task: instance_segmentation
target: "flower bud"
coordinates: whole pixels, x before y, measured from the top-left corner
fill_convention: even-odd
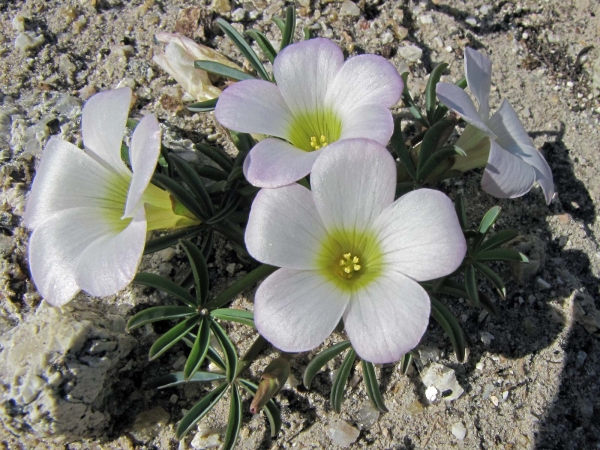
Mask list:
[[[261,377],[261,381],[259,385],[250,407],[250,412],[253,414],[257,414],[267,403],[271,399],[279,392],[286,382],[290,373],[290,367],[289,363],[286,359],[279,357],[272,361],[266,368]]]

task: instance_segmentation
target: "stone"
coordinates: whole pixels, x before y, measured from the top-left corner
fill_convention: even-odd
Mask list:
[[[205,426],[201,426],[200,430],[196,434],[193,439],[191,443],[191,447],[196,450],[200,450],[216,448],[220,447],[222,445],[221,434],[224,430],[217,428],[206,428]]]
[[[356,17],[360,16],[361,11],[360,10],[359,6],[355,3],[349,0],[345,0],[342,4],[340,8],[340,12],[339,14],[343,16],[349,16]]]
[[[20,32],[15,41],[15,48],[23,52],[36,49],[42,45],[45,41],[44,35],[37,35],[34,31]]]
[[[459,440],[463,440],[465,437],[467,432],[466,428],[462,422],[457,422],[452,425],[452,429],[451,430],[453,435]]]
[[[210,9],[215,12],[221,14],[231,12],[231,5],[229,0],[213,0],[211,4],[210,5]]]
[[[426,387],[434,387],[441,393],[441,397],[447,401],[457,400],[464,392],[464,390],[457,380],[456,375],[454,370],[441,364],[433,363],[421,373],[421,378]]]
[[[483,331],[485,332],[481,332],[480,337],[481,341],[485,346],[489,347],[495,338],[491,333],[487,332]]]
[[[326,430],[326,434],[331,440],[333,444],[342,447],[347,447],[354,443],[360,434],[359,430],[354,427],[350,425],[344,420],[334,420],[329,426]]]
[[[542,270],[545,264],[546,251],[544,242],[535,236],[531,235],[521,235],[506,244],[506,247],[516,250],[524,254],[529,259],[529,263],[515,262],[510,263],[512,273],[516,281],[520,284],[526,283],[530,280]]]
[[[246,11],[242,8],[238,8],[233,11],[231,15],[231,19],[236,22],[240,22],[244,20],[246,15]]]
[[[439,392],[435,386],[430,386],[425,390],[425,395],[428,401],[433,402],[437,399]]]
[[[168,422],[170,417],[169,413],[160,407],[157,407],[139,414],[136,418],[132,429],[130,433],[136,440],[143,443],[147,443],[158,435],[160,431]]]
[[[403,58],[411,62],[417,62],[421,59],[423,52],[420,48],[414,45],[410,45],[408,46],[400,47],[398,50],[399,55]]]
[[[359,429],[363,430],[367,430],[371,428],[379,419],[380,413],[370,402],[366,402],[358,411],[356,421]]]
[[[418,401],[420,400],[414,400],[408,407],[407,412],[412,416],[419,414],[421,414],[424,410],[424,406]]]

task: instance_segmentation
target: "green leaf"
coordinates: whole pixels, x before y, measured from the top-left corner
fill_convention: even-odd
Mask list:
[[[131,331],[144,325],[155,322],[176,319],[186,317],[197,313],[196,308],[185,306],[156,306],[144,310],[136,314],[128,321],[126,329],[127,331]]]
[[[303,383],[306,388],[310,388],[312,381],[316,375],[329,361],[351,346],[350,340],[347,340],[336,344],[324,350],[310,361],[305,370],[303,377]]]
[[[157,358],[180,341],[184,337],[202,320],[202,316],[198,314],[185,320],[172,328],[156,340],[150,349],[149,355],[149,359],[153,360]]]
[[[167,191],[180,203],[199,219],[205,220],[207,217],[199,202],[185,189],[180,185],[167,176],[157,173],[155,173],[152,180],[156,185]]]
[[[195,236],[207,228],[206,226],[202,225],[203,226],[191,227],[178,230],[166,235],[155,238],[147,242],[144,250],[144,254],[148,254],[165,249],[174,245],[181,239]]]
[[[212,347],[209,347],[207,354],[207,356],[211,362],[218,366],[221,370],[225,371],[226,369],[226,365],[219,353]]]
[[[489,261],[510,261],[528,263],[529,261],[527,257],[523,254],[513,249],[501,248],[496,249],[488,250],[478,253],[474,258],[478,261],[482,262]]]
[[[415,184],[414,182],[401,182],[396,185],[395,198],[398,198],[407,193],[412,191],[416,189]]]
[[[197,173],[202,177],[204,177],[214,181],[226,181],[228,178],[228,174],[220,169],[206,165],[203,165],[196,168]]]
[[[389,412],[385,404],[381,395],[373,364],[363,359],[361,362],[363,370],[363,375],[365,384],[367,391],[368,396],[373,406],[381,412]]]
[[[435,67],[431,74],[430,74],[426,88],[426,107],[427,117],[430,124],[435,124],[436,102],[436,86],[439,81],[444,70],[448,67],[448,63],[441,63]]]
[[[278,17],[274,16],[272,19],[272,20],[277,26],[282,34],[282,36],[285,31],[285,21],[282,19]]]
[[[469,298],[475,307],[479,307],[480,305],[478,294],[478,289],[476,275],[473,265],[470,264],[465,267],[465,289],[467,293]]]
[[[439,147],[440,148],[447,139],[449,135],[454,128],[454,123],[447,120],[442,120],[431,126],[425,134],[421,143],[418,159],[417,172],[417,178],[422,169],[425,164],[436,151]]]
[[[310,40],[312,37],[312,33],[309,27],[305,27],[303,30],[304,38],[304,40]]]
[[[211,217],[214,213],[214,207],[204,185],[204,183],[198,174],[186,161],[175,155],[171,155],[171,160],[181,178],[188,187],[201,206],[206,217]]]
[[[406,146],[401,129],[401,117],[394,117],[394,130],[391,139],[391,145],[394,152],[411,178],[416,179],[416,168],[411,156],[409,150]]]
[[[194,63],[194,67],[216,75],[224,77],[238,81],[247,80],[255,80],[255,77],[242,71],[223,64],[214,61],[200,60],[196,60]]]
[[[503,299],[507,298],[506,297],[506,289],[504,284],[500,276],[492,269],[486,265],[475,260],[473,264],[476,269],[488,279],[496,288]]]
[[[263,80],[270,81],[269,75],[256,54],[241,35],[228,23],[221,18],[216,20],[217,24],[232,41],[251,65],[255,69],[257,73]]]
[[[510,241],[519,235],[515,230],[502,230],[491,236],[486,240],[482,243],[481,243],[477,249],[478,253],[497,248],[498,247]]]
[[[210,322],[213,333],[219,342],[224,352],[226,369],[226,378],[229,383],[233,382],[237,373],[237,368],[238,358],[236,350],[231,341],[221,326],[212,319]]]
[[[229,129],[230,136],[236,147],[244,157],[247,155],[250,150],[256,143],[250,134],[246,133],[236,132]],[[240,162],[243,163],[243,161]]]
[[[213,111],[216,107],[218,101],[218,97],[216,98],[200,102],[197,102],[187,105],[187,110],[194,112],[206,112]]]
[[[416,120],[426,127],[430,126],[429,125],[426,119],[422,115],[412,97],[408,88],[407,80],[409,73],[405,72],[400,75],[402,76],[404,87],[403,89],[402,98],[404,105],[408,108],[410,112]]]
[[[253,312],[237,309],[226,308],[224,309],[217,309],[210,312],[212,318],[228,321],[231,321],[241,323],[253,327],[255,327],[253,316]]]
[[[253,29],[245,31],[245,34],[254,39],[265,55],[270,62],[273,63],[276,56],[277,56],[277,52],[268,39],[264,34],[257,30]]]
[[[205,262],[209,258],[213,248],[214,242],[214,232],[211,228],[203,239],[201,250],[203,256],[205,260]]]
[[[268,419],[270,427],[271,433],[272,438],[276,437],[280,430],[282,425],[281,412],[272,399],[267,402],[267,403],[263,409]],[[245,389],[253,396],[255,395],[258,388],[257,385],[245,379],[238,379],[240,385]]]
[[[430,295],[431,302],[431,313],[434,319],[444,330],[449,337],[458,361],[463,363],[466,355],[464,336],[462,330],[457,320],[447,308],[438,300],[434,297]]]
[[[239,197],[233,200],[222,209],[216,214],[205,222],[209,225],[214,225],[224,220],[232,213],[238,208],[241,202],[241,198]]]
[[[242,415],[242,404],[239,392],[236,385],[232,383],[230,391],[230,407],[228,420],[225,435],[225,439],[221,450],[230,450],[234,448],[240,432]]]
[[[203,255],[199,248],[190,241],[183,239],[179,242],[186,253],[191,266],[194,277],[198,305],[202,305],[207,302],[209,283],[209,279],[207,266]]]
[[[195,341],[191,351],[186,361],[184,369],[184,375],[186,379],[190,379],[199,369],[203,362],[206,356],[210,342],[210,326],[206,318],[200,322]]]
[[[485,235],[493,225],[496,221],[501,211],[501,207],[495,206],[488,210],[482,219],[478,229],[479,233]]]
[[[198,151],[213,161],[228,173],[232,170],[233,164],[229,156],[221,149],[204,144],[200,143],[194,144],[194,149]]]
[[[413,357],[411,353],[406,353],[403,357],[401,361],[400,368],[402,375],[406,375],[413,361]]]
[[[494,316],[498,314],[498,310],[494,303],[487,297],[488,296],[481,292],[480,291],[479,296],[482,308],[484,308],[490,315],[494,315]]]
[[[131,167],[131,164],[129,154],[129,149],[126,145],[122,143],[121,146],[121,158],[127,165]]]
[[[466,212],[466,207],[463,195],[459,193],[456,197],[455,206],[456,211],[459,222],[462,230],[466,230],[468,228],[468,224]]]
[[[449,147],[444,147],[435,152],[417,172],[417,180],[422,181],[427,181],[440,165],[443,162],[447,159],[454,156],[466,156],[466,153],[458,147],[454,146],[447,146]],[[437,123],[444,123],[441,121]]]
[[[355,349],[351,348],[338,371],[332,385],[332,388],[330,396],[330,401],[332,405],[332,408],[335,412],[340,413],[347,382],[351,369],[355,361],[356,355]]]
[[[162,389],[190,382],[210,382],[225,379],[225,375],[213,372],[196,371],[188,380],[185,376],[183,372],[179,372],[171,373],[153,380],[149,385],[158,389]]]
[[[285,26],[282,32],[282,39],[280,48],[280,52],[282,50],[290,44],[293,43],[294,33],[295,35],[296,19],[296,13],[294,4],[287,7],[286,12]]]
[[[228,385],[227,383],[223,383],[211,391],[194,406],[182,419],[178,425],[176,431],[176,437],[180,440],[195,426],[197,422],[203,418],[216,404],[224,394]]]
[[[198,305],[195,298],[186,290],[172,281],[155,274],[147,273],[139,273],[133,278],[133,283],[150,287],[155,288],[174,297],[192,307],[196,309]]]

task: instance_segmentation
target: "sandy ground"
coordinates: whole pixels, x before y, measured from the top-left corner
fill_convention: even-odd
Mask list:
[[[516,200],[495,200],[479,190],[479,171],[439,186],[452,196],[462,190],[468,199],[470,217],[475,221],[485,209],[499,203],[504,209],[496,229],[510,228],[537,238],[536,257],[543,254],[543,266],[533,278],[519,285],[505,266],[501,268],[508,290],[507,300],[496,299],[499,316],[487,317],[461,301],[447,300],[467,335],[470,351],[467,363],[457,364],[448,341],[435,323],[423,339],[421,369],[431,363],[425,356],[454,369],[465,393],[455,401],[428,402],[418,372],[402,376],[394,365],[378,369],[389,411],[373,423],[364,424],[367,398],[358,364],[341,415],[332,412],[328,401],[332,370],[340,364],[337,360],[317,377],[311,390],[289,386],[278,397],[285,425],[277,439],[270,439],[264,417],[250,415],[246,399],[241,448],[327,448],[333,446],[330,435],[340,418],[361,431],[351,448],[585,449],[600,448],[599,393],[600,353],[598,348],[600,267],[598,209],[600,157],[600,4],[592,0],[483,2],[478,0],[417,2],[357,2],[358,10],[343,2],[298,1],[298,28],[313,26],[317,35],[332,38],[351,55],[365,52],[382,54],[398,67],[410,67],[409,88],[422,102],[426,76],[437,62],[450,62],[449,81],[462,77],[462,51],[467,44],[487,54],[494,63],[492,110],[506,97],[513,104],[538,148],[544,152],[554,174],[558,198],[547,207],[539,188]],[[163,124],[165,143],[183,152],[190,149],[190,140],[227,144],[208,114],[193,114],[184,110],[181,90],[152,61],[154,33],[177,31],[213,47],[240,63],[240,55],[222,36],[213,22],[216,17],[235,18],[238,29],[260,28],[277,42],[280,34],[268,19],[283,12],[284,3],[259,0],[240,2],[86,0],[75,1],[0,1],[0,263],[0,332],[9,334],[40,315],[40,299],[27,275],[26,245],[28,233],[21,224],[25,198],[44,145],[51,134],[81,144],[78,120],[81,102],[97,91],[128,85],[135,89],[137,102],[131,114],[155,113]],[[139,342],[106,385],[111,392],[92,408],[102,412],[101,426],[77,434],[62,432],[58,423],[52,436],[42,436],[27,427],[17,431],[9,424],[19,413],[9,399],[1,407],[0,447],[9,448],[128,448],[145,449],[200,448],[211,439],[218,443],[220,429],[227,422],[225,404],[200,423],[203,430],[212,430],[204,442],[192,432],[182,444],[175,439],[174,426],[204,391],[195,386],[156,392],[144,383],[181,365],[183,347],[150,364],[145,360],[149,346],[161,328],[135,335]],[[100,300],[79,296],[62,320],[74,320],[73,307],[124,317],[158,300],[155,294],[129,289],[115,298]],[[216,291],[251,269],[222,240],[210,268]],[[180,252],[148,258],[144,263],[162,274],[179,273],[183,259]],[[248,347],[253,333],[241,326],[229,330],[241,348]],[[294,356],[292,370],[298,380],[313,353]],[[452,435],[452,426],[460,421],[467,429],[462,441]],[[19,49],[15,44],[20,33],[28,33],[30,49]],[[235,301],[251,309],[252,293]],[[0,377],[5,388],[15,381],[5,372]],[[266,364],[264,358],[252,372]]]

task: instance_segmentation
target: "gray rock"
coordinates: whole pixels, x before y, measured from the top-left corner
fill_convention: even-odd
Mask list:
[[[449,401],[457,399],[465,392],[461,385],[457,382],[455,371],[450,368],[437,363],[429,365],[426,370],[421,373],[422,380],[425,386],[430,387],[435,387],[441,394],[445,401]]]
[[[421,59],[423,52],[420,48],[414,45],[408,45],[410,46],[400,47],[398,50],[399,55],[403,58],[411,62],[417,62]]]
[[[345,0],[342,4],[340,8],[340,15],[345,16],[351,16],[356,17],[360,16],[360,9],[357,4],[349,0]]]
[[[336,420],[331,423],[326,432],[333,444],[342,447],[347,447],[354,443],[360,434],[359,430],[353,427],[343,420]]]
[[[24,52],[35,49],[41,46],[45,41],[44,35],[38,35],[32,31],[23,32],[18,35],[15,41],[15,48],[19,50]]]
[[[137,440],[144,443],[148,442],[157,436],[162,428],[168,423],[170,417],[169,413],[160,407],[159,407],[143,412],[136,417],[133,427],[130,433]]]

